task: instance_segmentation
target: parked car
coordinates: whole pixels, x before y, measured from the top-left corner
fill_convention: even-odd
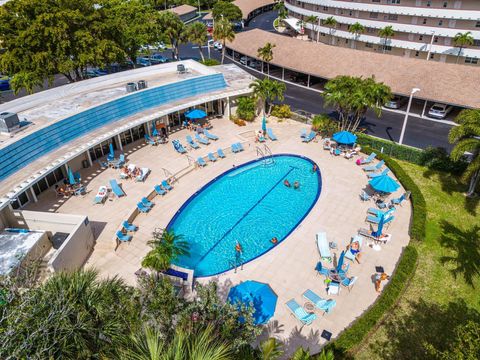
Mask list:
[[[245,65],[246,65],[250,62],[248,57],[246,56],[242,56],[239,60],[240,64]]]
[[[163,51],[166,49],[166,45],[162,42],[158,42],[150,45],[145,45],[140,48],[140,51],[144,51],[142,52],[149,51],[155,51],[155,50],[159,51]]]
[[[440,119],[444,119],[451,111],[453,109],[452,106],[444,104],[439,103],[435,103],[430,109],[427,116]]]
[[[402,107],[407,101],[407,99],[403,97],[395,96],[390,100],[390,101],[385,104],[385,107],[393,109],[398,109]]]
[[[294,73],[290,76],[290,80],[293,82],[306,86],[308,86],[308,75],[299,73]]]
[[[218,42],[214,42],[213,45],[213,47],[218,50],[222,50],[223,46],[222,43],[217,41]]]
[[[10,90],[10,79],[6,78],[2,78],[1,80],[0,78],[0,91],[5,91]]]
[[[105,70],[96,68],[87,68],[87,69],[85,72],[85,76],[90,78],[102,76],[106,75],[109,73]]]
[[[150,57],[146,56],[142,56],[144,57],[138,57],[136,61],[137,65],[144,66],[144,67],[153,65],[152,64]]]
[[[262,66],[261,62],[254,60],[250,60],[247,64],[247,66],[254,69],[261,70],[261,66]]]
[[[153,64],[157,64],[164,63],[168,62],[167,58],[166,58],[162,55],[158,53],[156,53],[151,56],[150,57],[150,62]]]

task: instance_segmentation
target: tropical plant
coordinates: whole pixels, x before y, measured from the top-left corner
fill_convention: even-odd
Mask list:
[[[312,130],[319,132],[322,136],[331,136],[336,132],[338,131],[339,127],[339,126],[338,122],[333,119],[326,114],[322,114],[318,115],[315,115],[312,120]]]
[[[318,23],[319,19],[318,17],[314,15],[309,15],[305,20],[305,22],[311,24],[312,26],[313,31],[316,33],[316,42],[320,41],[319,40],[319,32]]]
[[[44,283],[37,287],[25,289],[0,310],[0,359],[52,359],[56,358],[71,359],[115,358],[116,351],[126,337],[139,328],[140,311],[137,303],[134,289],[124,284],[122,280],[115,278],[100,280],[94,270],[56,273]]]
[[[225,19],[231,21],[238,21],[242,20],[242,12],[240,8],[232,2],[226,1],[218,1],[213,7],[212,11],[212,15],[216,23],[218,20]]]
[[[330,16],[323,21],[323,25],[327,26],[329,29],[329,33],[331,38],[332,44],[333,45],[335,44],[334,39],[333,32],[337,24],[337,20],[332,16]]]
[[[175,234],[173,230],[169,231],[165,230],[161,232],[153,232],[153,239],[148,241],[147,244],[152,248],[142,260],[142,267],[148,268],[160,272],[167,270],[170,266],[172,261],[181,256],[189,255],[189,244],[184,240],[182,235]]]
[[[334,106],[339,115],[340,124],[341,130],[354,131],[355,132],[368,109],[372,109],[377,116],[381,116],[382,106],[393,97],[390,89],[386,84],[376,82],[374,77],[364,79],[359,77],[343,76],[339,76],[327,82],[323,96],[327,105]]]
[[[379,30],[378,35],[382,38],[384,39],[384,42],[383,51],[385,54],[386,50],[388,39],[394,37],[395,33],[392,26],[388,25],[390,26],[385,26],[385,27]]]
[[[333,350],[329,349],[330,350],[324,350],[319,354],[315,357],[315,360],[334,360],[334,354]]]
[[[302,35],[304,34],[305,24],[306,24],[304,20],[300,19],[296,22],[296,27],[297,25],[300,29],[300,34]]]
[[[283,350],[283,343],[276,339],[272,337],[261,342],[258,349],[259,351],[259,360],[274,360],[279,359],[279,357],[283,355],[284,351]]]
[[[215,66],[220,64],[220,62],[218,60],[210,58],[208,58],[202,61],[200,61],[203,65],[210,66]]]
[[[267,75],[269,78],[269,67],[270,63],[273,59],[273,50],[276,46],[276,45],[269,42],[268,42],[262,47],[258,48],[257,53],[257,57],[261,58],[263,61],[267,63]]]
[[[272,104],[270,103],[276,99],[283,101],[284,97],[284,93],[286,90],[286,85],[281,82],[271,80],[267,78],[262,80],[258,79],[255,80],[248,86],[252,89],[253,95],[257,100],[261,102],[261,108],[263,116],[270,114]]]
[[[474,44],[474,37],[473,37],[471,32],[469,30],[468,32],[462,33],[457,33],[453,39],[454,45],[458,47],[459,49],[457,56],[456,63],[458,63],[460,55],[461,55],[462,51],[466,46],[470,46]]]
[[[226,41],[233,41],[235,37],[235,32],[234,32],[232,23],[228,20],[223,18],[217,21],[216,21],[213,34],[214,39],[222,41],[222,55],[221,62],[223,65],[225,56],[226,46]]]
[[[184,23],[180,19],[177,15],[169,11],[164,11],[159,14],[158,20],[158,24],[161,33],[165,35],[168,39],[172,47],[172,59],[179,59],[179,45],[186,42],[188,38],[186,31],[186,27]]]
[[[465,109],[460,112],[455,119],[455,122],[460,125],[452,127],[449,133],[449,142],[455,145],[451,152],[451,156],[454,161],[458,161],[464,156],[465,152],[469,152],[471,155],[471,160],[464,173],[464,179],[470,181],[466,196],[473,196],[480,178],[480,109]]]
[[[255,99],[252,97],[239,97],[237,101],[237,108],[236,113],[239,118],[248,121],[252,121],[255,117]]]
[[[354,36],[353,43],[353,47],[355,50],[355,42],[362,33],[364,33],[365,29],[365,27],[361,24],[358,22],[356,22],[349,27],[349,32],[353,34]]]
[[[273,106],[271,113],[274,116],[280,119],[290,118],[292,112],[290,106],[286,104],[282,104],[284,105],[277,105]]]
[[[285,6],[284,1],[278,1],[274,6],[274,11],[275,9],[278,13],[278,19],[283,20],[285,20],[288,16],[288,11]]]
[[[198,45],[198,47],[202,61],[202,62],[206,61],[203,53],[202,46],[206,43],[208,39],[207,34],[207,27],[203,22],[195,21],[187,26],[186,31],[188,39],[191,42]]]
[[[315,358],[311,356],[309,351],[307,350],[305,350],[301,347],[299,347],[292,356],[291,359],[292,360],[312,360]]]

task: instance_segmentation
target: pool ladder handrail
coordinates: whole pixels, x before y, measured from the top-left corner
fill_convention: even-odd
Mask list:
[[[263,158],[263,164],[265,165],[269,165],[274,163],[273,155],[269,147],[265,144],[262,145],[264,145],[263,150],[259,147],[257,145],[256,148],[257,157],[260,157],[262,160]]]
[[[163,172],[164,172],[164,176],[172,183],[176,182],[178,181],[174,174],[169,171],[168,169],[164,168],[162,168]]]
[[[237,273],[237,268],[240,267],[240,270],[243,270],[243,266],[244,262],[240,256],[239,258],[235,258],[235,260],[231,260],[230,263],[230,267],[233,267],[234,269],[234,273]]]

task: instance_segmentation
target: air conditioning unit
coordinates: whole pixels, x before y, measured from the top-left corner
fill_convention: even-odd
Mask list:
[[[137,89],[139,90],[146,89],[147,87],[147,82],[144,80],[139,80],[137,83]]]
[[[137,90],[137,86],[136,83],[131,82],[126,84],[126,92],[129,93],[135,92]]]
[[[20,122],[17,114],[15,113],[7,112],[3,112],[1,113],[0,114],[0,132],[8,133],[11,132],[18,130],[20,127]]]

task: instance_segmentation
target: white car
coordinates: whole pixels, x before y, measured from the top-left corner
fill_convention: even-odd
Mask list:
[[[249,58],[246,56],[242,56],[239,61],[241,63],[239,64],[246,65],[249,63]]]
[[[439,103],[435,103],[430,109],[428,113],[428,116],[440,119],[444,119],[452,109],[452,106],[444,104]]]
[[[398,109],[403,106],[406,102],[406,98],[402,97],[394,96],[392,99],[385,104],[385,107],[393,109]]]
[[[222,43],[217,41],[218,42],[214,42],[213,47],[218,50],[222,50],[223,46]]]

